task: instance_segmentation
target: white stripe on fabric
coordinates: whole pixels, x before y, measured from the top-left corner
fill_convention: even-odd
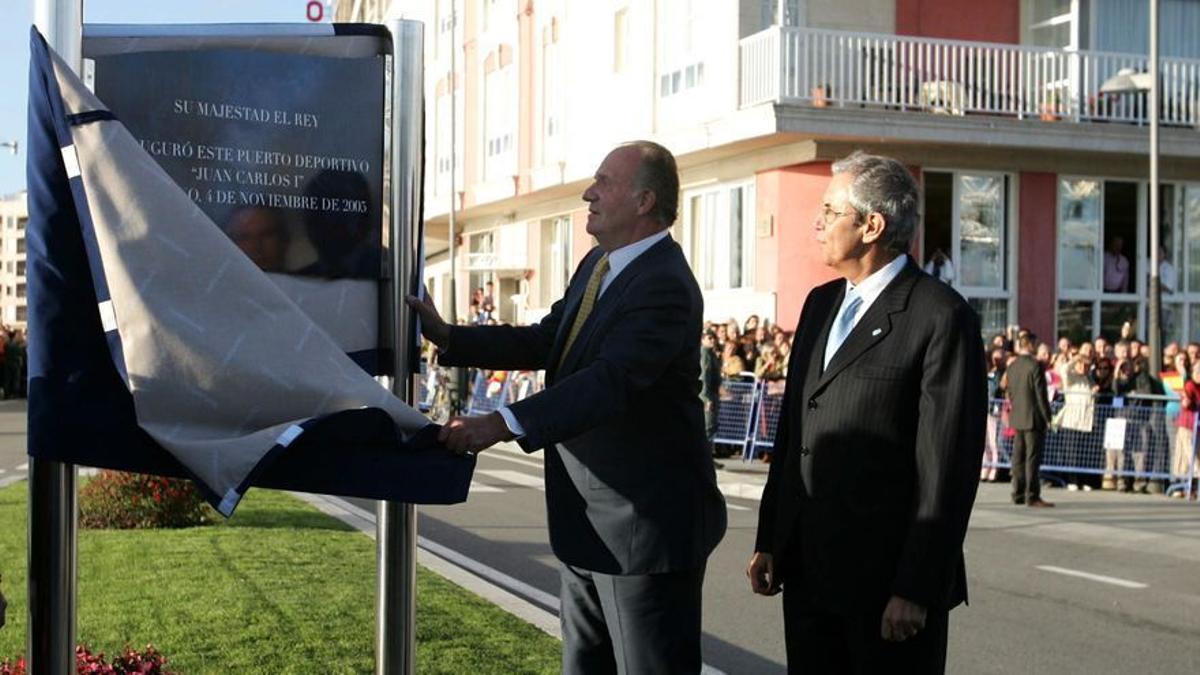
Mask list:
[[[221,514],[227,517],[232,514],[233,509],[240,500],[241,496],[235,489],[230,489],[226,494],[218,506],[217,509]]]
[[[113,304],[111,300],[107,300],[98,304],[98,308],[104,332],[107,333],[117,329],[117,321]]]
[[[63,158],[64,164],[68,179],[79,177],[81,174],[80,167],[75,147],[73,144],[61,148],[61,153]]]
[[[286,448],[298,437],[303,433],[304,429],[297,425],[292,425],[279,436],[276,442],[281,446]]]

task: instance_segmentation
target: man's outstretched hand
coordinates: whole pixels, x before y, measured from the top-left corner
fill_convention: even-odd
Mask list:
[[[452,417],[440,430],[438,440],[444,443],[448,449],[458,454],[479,452],[501,442],[511,440],[514,436],[499,413],[494,412],[483,416],[470,416]]]
[[[449,326],[441,317],[439,312],[430,300],[427,291],[424,298],[420,298],[410,295],[406,296],[407,305],[419,314],[421,322],[421,331],[424,337],[428,339],[441,349],[448,348]]]

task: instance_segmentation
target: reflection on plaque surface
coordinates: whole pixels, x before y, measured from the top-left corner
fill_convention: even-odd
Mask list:
[[[266,271],[330,278],[376,279],[381,277],[383,105],[383,58],[340,58],[238,50],[145,52],[97,57],[95,61],[95,92],[147,151],[248,257]]]

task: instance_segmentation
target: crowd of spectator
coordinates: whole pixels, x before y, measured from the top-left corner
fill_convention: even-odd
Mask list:
[[[762,319],[756,315],[751,315],[741,324],[734,317],[723,323],[706,322],[702,334],[702,348],[713,352],[716,356],[720,372],[724,378],[732,378],[753,376],[761,380],[778,381],[786,379],[788,358],[791,350],[791,335],[778,325]]]
[[[472,293],[468,315],[468,323],[472,325],[495,325],[499,324],[496,307],[493,281],[487,281],[485,287],[476,287]]]
[[[1049,396],[1055,410],[1052,429],[1080,461],[1103,462],[1105,471],[1061,477],[1071,489],[1101,489],[1148,492],[1154,484],[1143,476],[1128,477],[1123,451],[1100,447],[1107,417],[1125,417],[1131,422],[1132,467],[1134,475],[1163,469],[1145,466],[1148,444],[1160,442],[1167,447],[1168,470],[1174,481],[1200,475],[1200,461],[1193,454],[1196,415],[1200,408],[1200,342],[1168,344],[1163,351],[1163,368],[1157,372],[1150,371],[1150,346],[1138,338],[1131,323],[1124,324],[1116,341],[1100,337],[1077,343],[1063,336],[1054,344],[1039,341],[1031,332],[1013,327],[1007,334],[996,334],[987,343],[990,406],[982,481],[994,481],[1001,477],[1001,450],[1011,443],[1012,432],[1007,423],[1006,370],[1017,356],[1013,346],[1024,338],[1036,345],[1034,356],[1044,371]],[[763,381],[769,389],[783,389],[793,336],[779,325],[753,314],[743,321],[705,322],[701,337],[702,389],[708,437],[715,436],[724,380],[753,380]],[[473,290],[467,324],[498,324],[492,283]],[[24,338],[9,330],[3,358],[12,353],[23,361]],[[511,373],[485,371],[489,395],[499,390]],[[1155,410],[1142,416],[1152,422],[1113,411],[1125,405],[1135,410],[1139,405]],[[14,392],[8,362],[4,361],[4,395]],[[531,376],[518,383],[527,395],[537,387],[531,374],[515,374]]]
[[[1070,436],[1066,442],[1095,448],[1105,430],[1102,424],[1107,416],[1130,420],[1137,431],[1132,454],[1135,474],[1162,468],[1146,467],[1147,447],[1156,434],[1168,449],[1169,474],[1176,480],[1200,474],[1193,451],[1195,416],[1200,407],[1200,343],[1179,344],[1173,341],[1163,349],[1163,369],[1154,373],[1150,367],[1150,346],[1138,338],[1131,323],[1124,324],[1116,342],[1101,337],[1077,343],[1063,336],[1053,345],[1040,341],[1026,329],[993,336],[988,346],[988,383],[991,406],[982,480],[997,480],[995,464],[1006,433],[1006,368],[1016,359],[1012,344],[1028,338],[1036,345],[1035,358],[1043,368],[1050,400],[1057,404],[1052,431]],[[1096,476],[1067,476],[1068,487],[1075,489],[1100,489],[1148,492],[1153,483],[1142,476],[1122,480],[1123,450],[1104,447],[1104,472]],[[1136,411],[1139,407],[1153,409],[1137,415],[1119,412],[1123,408]]]

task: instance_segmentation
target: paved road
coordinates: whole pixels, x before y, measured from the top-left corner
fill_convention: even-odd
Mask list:
[[[1035,511],[1009,505],[1005,486],[982,485],[966,546],[972,604],[952,613],[950,673],[1112,673],[1117,672],[1200,673],[1200,505],[1155,496],[1048,491],[1060,508]],[[462,506],[422,508],[419,523],[421,535],[540,591],[523,596],[550,611],[558,585],[557,568],[546,537],[540,454],[529,456],[510,446],[481,454],[470,500]],[[779,599],[751,596],[742,572],[752,544],[764,466],[745,466],[734,460],[719,475],[730,506],[730,530],[710,560],[705,587],[705,661],[725,673],[766,674],[784,672]],[[2,401],[0,409],[0,482],[25,475],[25,402]]]
[[[1006,486],[984,484],[980,493],[967,542],[971,605],[952,613],[950,673],[1098,673],[1121,672],[1192,673],[1200,671],[1200,506],[1158,496],[1048,491],[1046,496],[1060,503],[1055,510],[1035,511],[1009,505]],[[546,536],[540,455],[529,456],[511,448],[482,453],[470,499],[466,505],[421,509],[420,535],[474,559],[551,596],[557,594],[558,576]],[[710,560],[705,586],[704,661],[727,673],[783,673],[784,663],[779,599],[751,596],[742,572],[752,546],[763,467],[745,467],[733,460],[719,475],[730,506],[730,530]]]
[[[27,475],[28,463],[26,445],[26,407],[24,398],[11,400],[0,400],[0,486],[22,479]]]

